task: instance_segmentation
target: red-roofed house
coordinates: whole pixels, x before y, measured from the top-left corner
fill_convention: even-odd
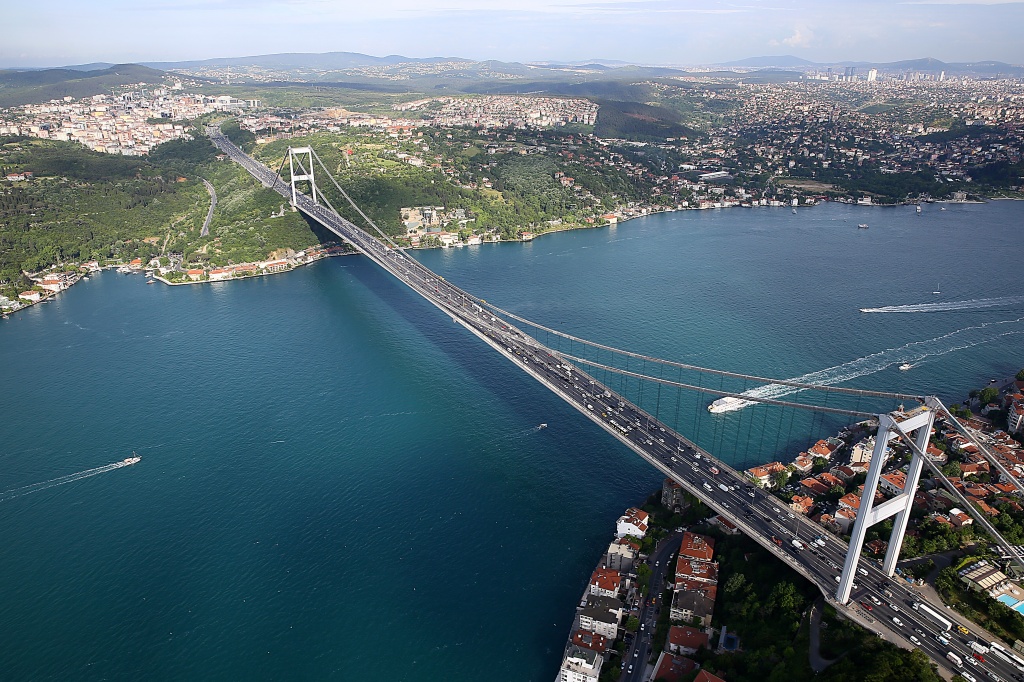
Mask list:
[[[591,594],[610,597],[617,597],[622,580],[621,575],[618,571],[611,569],[599,568],[594,571],[591,578],[589,590]]]
[[[811,496],[823,495],[829,492],[829,487],[814,478],[807,478],[800,481],[800,483],[802,488]]]
[[[694,581],[704,583],[717,584],[718,566],[717,562],[710,562],[691,559],[681,555],[677,560],[676,571],[676,589],[680,589],[682,581]]]
[[[830,444],[824,440],[819,440],[815,445],[808,449],[808,453],[813,457],[822,457],[826,459],[830,458],[832,454],[837,448],[837,446]]]
[[[616,527],[616,537],[622,537],[628,535],[640,538],[643,538],[648,528],[649,522],[649,517],[648,513],[636,508],[630,508],[617,520]]]
[[[747,475],[752,479],[758,481],[762,485],[768,485],[771,481],[773,475],[780,472],[786,471],[786,467],[780,462],[771,462],[761,466],[756,466],[746,470]]]
[[[683,654],[694,653],[699,649],[708,647],[708,635],[690,626],[671,626],[668,635],[667,648],[671,653]]]
[[[714,548],[714,539],[709,537],[687,531],[683,535],[680,550],[680,556],[701,560],[709,561],[713,558]]]
[[[807,514],[814,508],[815,504],[813,499],[809,497],[802,497],[798,495],[794,495],[790,504],[789,507],[794,511],[801,514]]]
[[[847,509],[855,511],[859,509],[861,502],[861,498],[857,495],[853,493],[848,493],[839,499],[839,509]]]
[[[906,484],[906,476],[903,471],[898,470],[882,475],[879,480],[879,486],[885,491],[893,495],[897,495],[903,492]]]
[[[726,682],[723,679],[706,671],[707,670],[700,670],[694,680],[694,682]]]
[[[603,654],[607,649],[607,638],[602,635],[583,629],[579,629],[573,634],[572,643],[578,646],[592,650]]]
[[[667,682],[681,682],[683,678],[693,672],[697,667],[696,662],[682,656],[663,651],[656,662],[655,669],[656,671],[652,679]]]

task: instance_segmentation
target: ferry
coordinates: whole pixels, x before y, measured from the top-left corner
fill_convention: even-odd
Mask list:
[[[858,224],[858,228],[861,229],[868,229],[870,225],[866,224]]]
[[[912,364],[908,363],[904,363],[900,365],[898,369],[902,371],[906,371],[912,368],[913,366]]]
[[[742,409],[753,402],[730,396],[718,399],[712,402],[708,407],[709,412],[715,414]]]

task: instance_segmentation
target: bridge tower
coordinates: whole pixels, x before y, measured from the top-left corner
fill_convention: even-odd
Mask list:
[[[315,183],[313,164],[313,153],[311,147],[301,147],[297,148],[289,147],[288,151],[291,191],[291,205],[295,206],[297,193],[296,186],[296,182],[304,181],[308,181],[311,187],[313,203],[317,203],[317,189]],[[297,162],[303,174],[295,174],[296,157],[299,157]],[[302,162],[304,157],[308,158],[308,172]]]
[[[901,412],[879,415],[879,427],[860,504],[854,525],[836,597],[839,602],[845,604],[849,599],[866,533],[869,527],[890,517],[896,516],[882,567],[883,572],[891,578],[894,573],[909,519],[923,464],[923,455],[927,448],[938,405],[931,399],[927,399],[925,404],[905,414]],[[894,498],[875,506],[874,500],[883,468],[889,453],[889,441],[900,436],[900,432],[908,436],[913,436],[915,446],[903,489]]]

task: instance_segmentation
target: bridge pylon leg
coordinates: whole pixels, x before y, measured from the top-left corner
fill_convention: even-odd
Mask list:
[[[922,459],[915,453],[907,472],[903,488],[894,498],[875,506],[874,499],[889,451],[889,441],[898,437],[897,427],[908,434],[916,432],[915,443],[922,451],[926,450],[935,416],[935,410],[930,406],[923,406],[908,413],[879,414],[879,426],[875,445],[852,533],[846,558],[836,594],[836,599],[845,605],[849,600],[867,530],[871,526],[892,516],[896,516],[883,567],[884,572],[889,576],[893,574],[907,526],[923,463]]]

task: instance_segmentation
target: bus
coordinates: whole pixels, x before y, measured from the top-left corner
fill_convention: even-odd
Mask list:
[[[949,631],[952,627],[951,621],[946,618],[932,608],[921,602],[914,602],[913,608],[930,620],[943,631]]]

